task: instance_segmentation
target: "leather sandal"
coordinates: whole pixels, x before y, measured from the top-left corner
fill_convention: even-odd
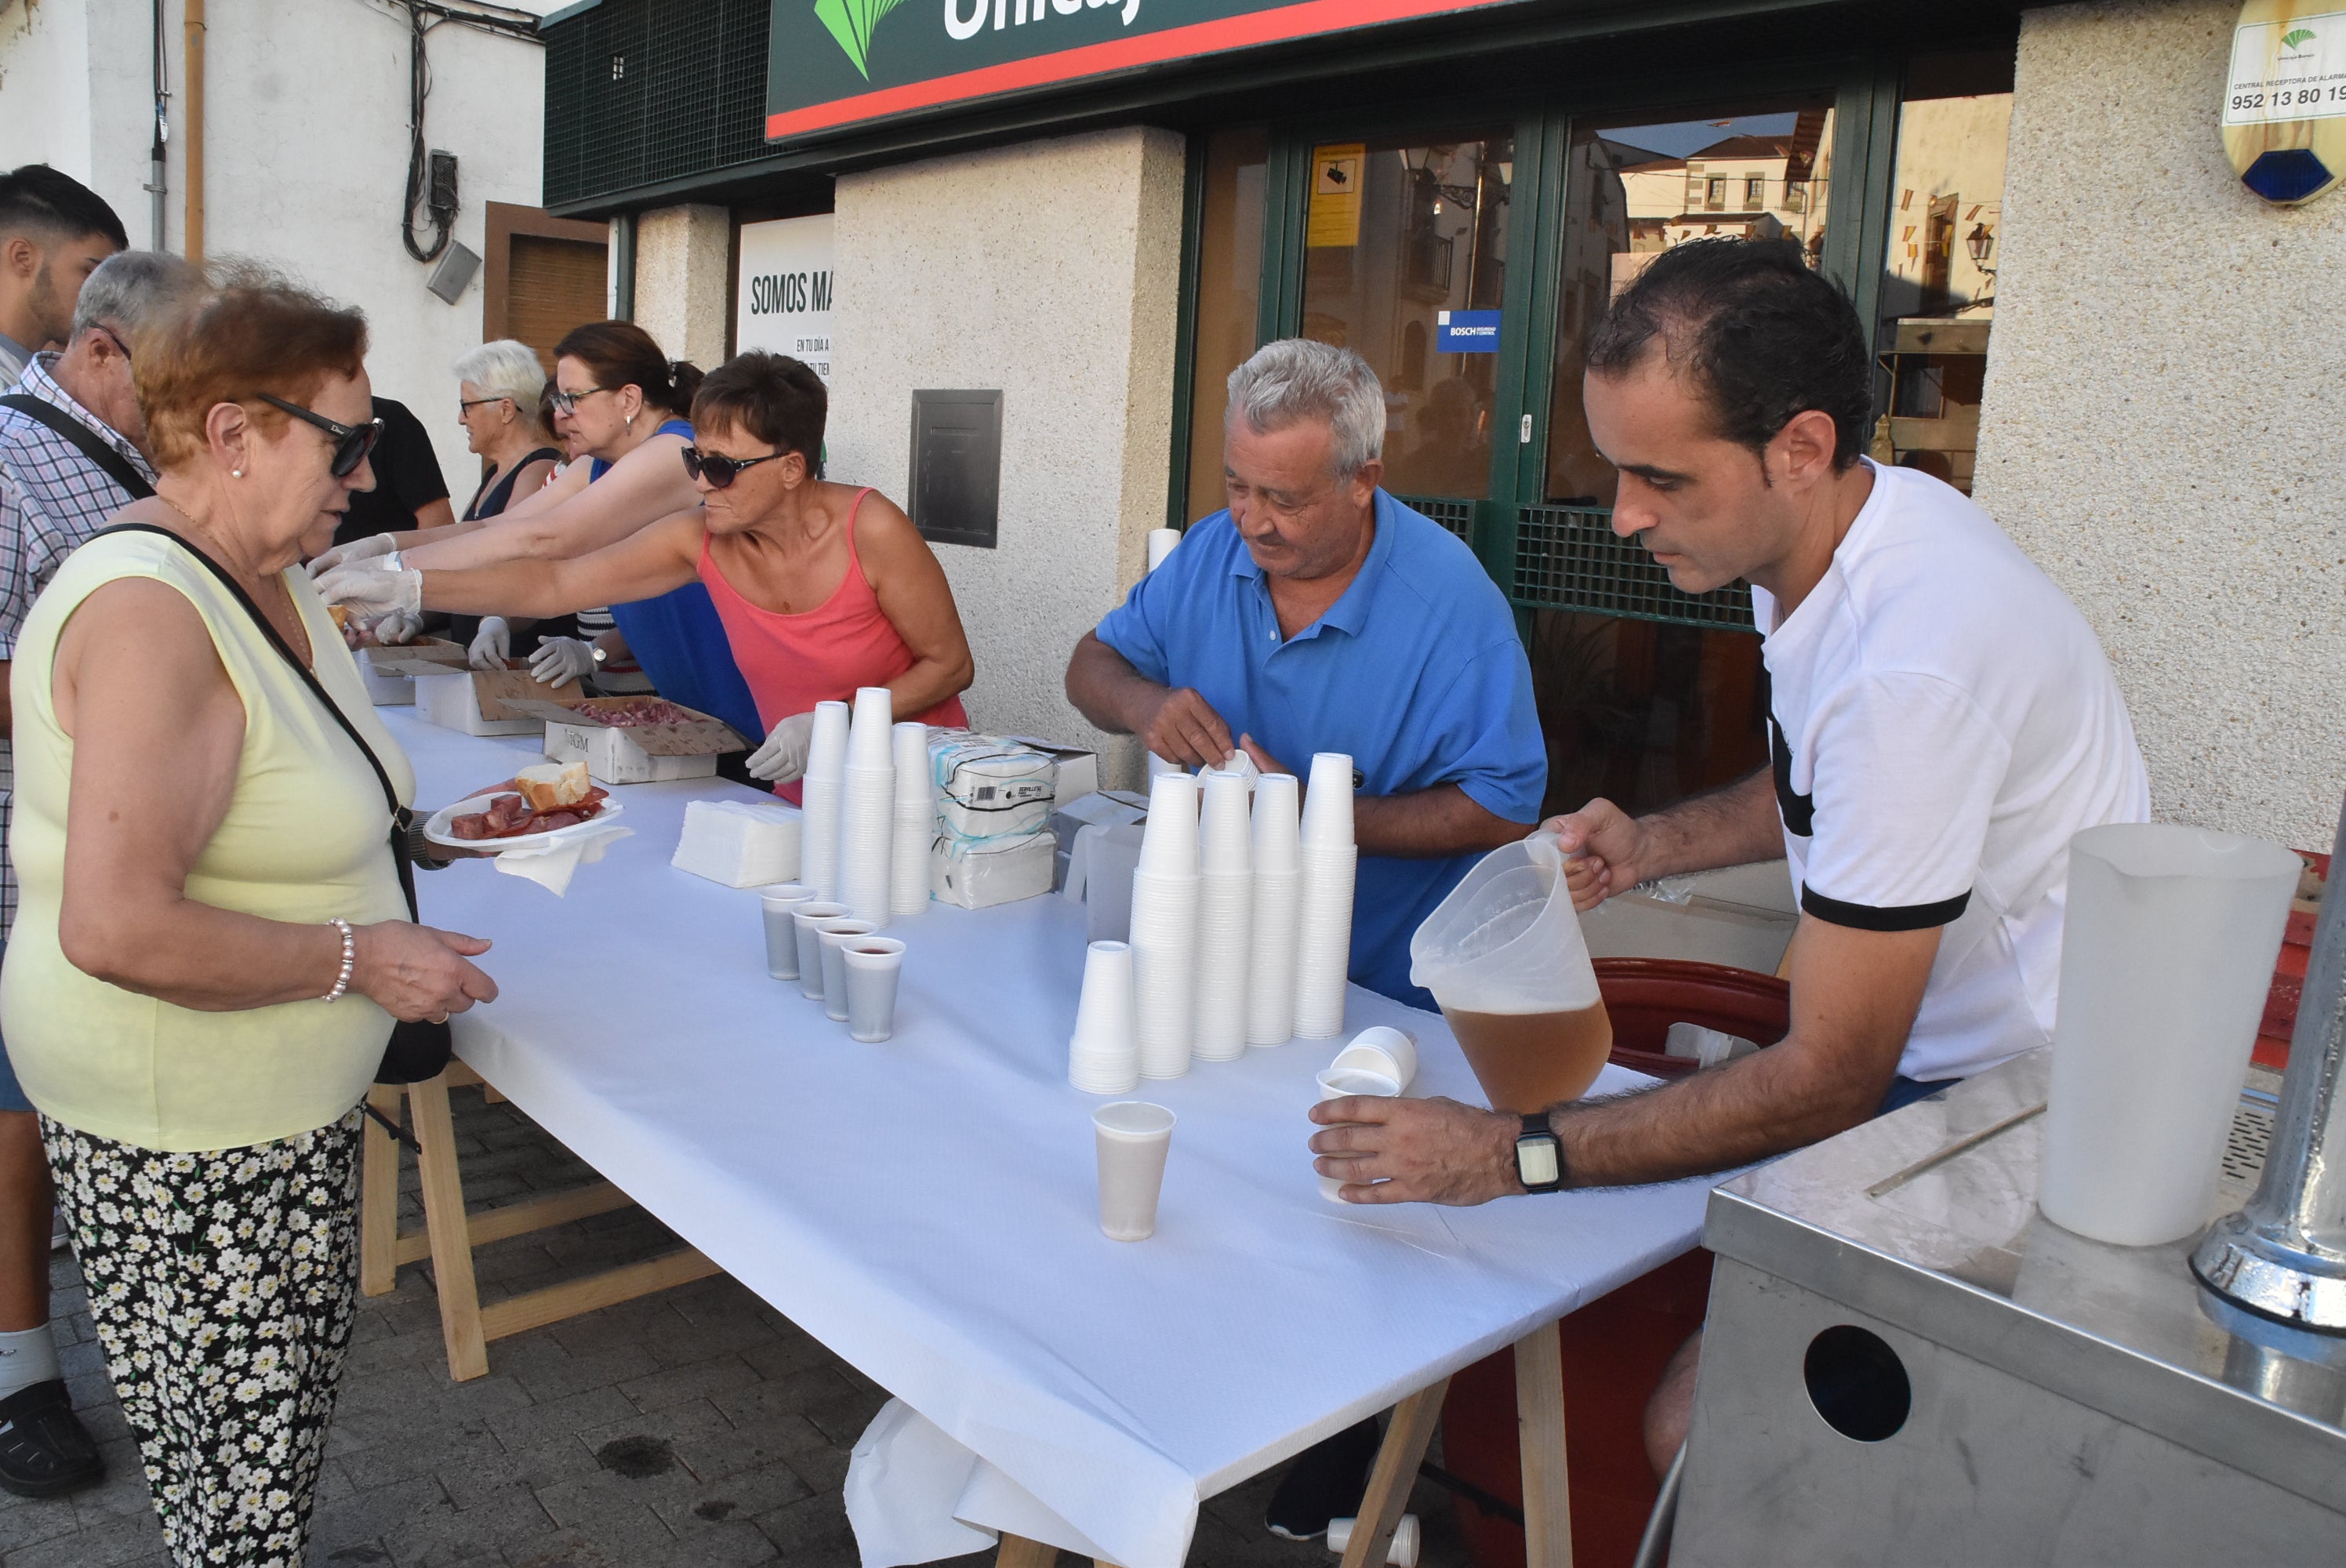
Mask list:
[[[0,1488],[22,1497],[43,1498],[57,1496],[99,1481],[104,1465],[97,1445],[77,1419],[63,1380],[52,1380],[29,1386],[0,1400]]]

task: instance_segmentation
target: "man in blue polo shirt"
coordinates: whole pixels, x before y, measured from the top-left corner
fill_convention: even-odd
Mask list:
[[[1264,770],[1306,775],[1315,752],[1347,752],[1355,761],[1359,865],[1351,966],[1354,982],[1414,1005],[1432,1007],[1431,995],[1409,983],[1409,937],[1483,852],[1524,836],[1538,820],[1546,766],[1527,661],[1506,602],[1464,543],[1381,490],[1383,392],[1369,365],[1350,351],[1300,339],[1266,344],[1231,375],[1225,448],[1229,508],[1189,527],[1179,547],[1077,647],[1066,676],[1069,699],[1101,729],[1140,736],[1156,756],[1184,765],[1217,765],[1240,748]]]

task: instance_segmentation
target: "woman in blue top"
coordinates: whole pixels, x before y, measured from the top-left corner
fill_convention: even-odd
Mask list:
[[[328,552],[311,564],[312,575],[396,551],[400,566],[455,570],[521,557],[564,558],[602,548],[667,515],[699,506],[701,498],[679,455],[694,436],[684,417],[702,375],[689,363],[668,361],[652,337],[633,323],[613,321],[576,327],[557,344],[554,401],[556,429],[574,454],[592,460],[576,463],[534,495],[516,501],[496,518],[421,533],[381,536]],[[753,740],[765,733],[706,588],[695,583],[649,599],[611,607],[619,633],[662,697],[719,718]]]

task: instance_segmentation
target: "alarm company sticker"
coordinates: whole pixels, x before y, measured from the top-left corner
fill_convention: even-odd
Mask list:
[[[2346,10],[2288,20],[2243,24],[2236,31],[2222,121],[2227,127],[2346,117]]]

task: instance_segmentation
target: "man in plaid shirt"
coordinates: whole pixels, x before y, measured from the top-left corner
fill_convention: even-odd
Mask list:
[[[36,353],[5,396],[43,404],[42,414],[0,402],[0,718],[5,718],[6,665],[33,602],[69,555],[140,494],[150,493],[156,473],[138,447],[146,433],[130,369],[134,344],[202,289],[201,274],[175,256],[123,251],[92,270],[76,301],[66,351]],[[47,1323],[47,1257],[53,1198],[36,1120],[0,1049],[0,1487],[26,1495],[51,1496],[98,1478],[98,1452],[71,1410]],[[15,915],[16,894],[14,869],[5,858],[9,795],[0,795],[0,942]],[[13,764],[6,740],[0,738],[0,789],[13,793]],[[87,441],[111,461],[102,463],[80,443]],[[71,423],[75,435],[54,427],[52,418]]]

